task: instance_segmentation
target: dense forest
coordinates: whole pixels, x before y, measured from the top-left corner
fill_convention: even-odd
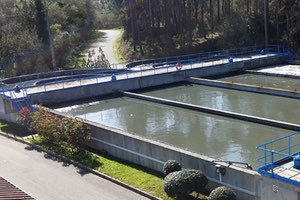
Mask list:
[[[127,56],[132,57],[135,55],[147,57],[155,55],[159,56],[173,54],[178,54],[189,52],[209,51],[211,50],[246,46],[270,44],[281,44],[288,45],[299,53],[300,9],[300,0],[179,0],[128,0],[123,2],[123,7],[121,11],[125,31],[124,38],[133,49],[133,54]]]
[[[125,57],[129,60],[170,55],[183,54],[252,45],[277,44],[283,44],[289,46],[299,53],[300,7],[300,0],[0,0],[0,62],[1,76],[10,76],[43,71],[55,70],[68,66],[81,66],[75,61],[82,50],[82,44],[91,37],[95,29],[123,27],[124,31],[120,49]]]
[[[10,76],[43,71],[56,70],[64,66],[74,65],[78,64],[73,62],[75,57],[79,56],[80,52],[80,45],[84,43],[87,39],[91,37],[93,30],[107,26],[102,24],[102,22],[111,23],[106,17],[105,21],[103,18],[114,12],[119,6],[114,0],[103,0],[101,1],[87,0],[2,0],[0,2],[0,60],[1,76]]]

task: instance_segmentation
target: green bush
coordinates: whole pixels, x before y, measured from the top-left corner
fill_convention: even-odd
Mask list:
[[[63,118],[61,122],[61,126],[62,132],[64,135],[64,136],[63,140],[73,147],[79,147],[81,148],[85,146],[86,142],[90,139],[90,135],[88,126],[80,121],[76,119],[70,118]]]
[[[208,180],[204,174],[200,171],[199,170],[183,169],[185,170],[173,172],[167,175],[164,180],[164,190],[169,197],[174,197],[177,199],[185,199],[186,196],[193,192],[199,193],[204,190],[208,182]]]
[[[74,150],[78,148],[82,148],[90,138],[90,134],[88,126],[82,122],[76,119],[70,118],[61,117],[53,114],[49,112],[45,109],[40,109],[32,114],[32,119],[31,126],[34,131],[46,142],[54,145],[64,147],[68,147]]]
[[[58,145],[63,141],[63,138],[60,129],[60,120],[57,116],[52,114],[48,112],[44,109],[39,109],[39,110],[33,113],[32,116],[31,126],[34,131],[46,142],[51,144]]]
[[[235,193],[231,189],[224,186],[220,186],[222,187],[219,187],[213,190],[210,194],[208,200],[235,200],[237,199]]]
[[[169,160],[167,161],[166,161],[163,167],[163,171],[165,175],[167,175],[172,172],[180,171],[182,168],[180,164],[181,163],[179,163],[175,160]]]

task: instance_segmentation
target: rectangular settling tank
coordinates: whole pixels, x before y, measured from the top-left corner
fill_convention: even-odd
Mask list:
[[[299,117],[300,100],[282,97],[261,94],[220,88],[216,87],[212,87],[193,84],[184,85],[157,90],[143,93],[143,94],[156,97],[192,104],[227,111],[250,115],[296,124],[300,124]]]
[[[241,83],[266,87],[270,87],[274,88],[292,90],[300,90],[300,79],[289,78],[272,76],[262,75],[251,74],[247,73],[249,74],[245,74],[227,77],[218,79],[218,80],[231,82],[236,83]]]
[[[255,147],[260,144],[273,139],[286,135],[289,131],[262,125],[232,119],[178,108],[149,102],[125,97],[117,98],[56,109],[57,111],[75,116],[115,128],[153,140],[162,142],[201,154],[224,160],[236,161],[249,163],[255,167],[257,167],[255,159],[258,157]]]

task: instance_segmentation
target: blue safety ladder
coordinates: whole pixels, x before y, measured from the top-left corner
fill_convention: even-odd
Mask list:
[[[34,108],[31,99],[30,95],[28,94],[27,93],[25,89],[20,89],[20,93],[22,93],[22,97],[17,97],[16,92],[17,91],[13,91],[15,90],[10,91],[10,98],[9,98],[11,101],[13,106],[16,110],[18,113],[23,107],[27,107],[30,111],[34,111]]]

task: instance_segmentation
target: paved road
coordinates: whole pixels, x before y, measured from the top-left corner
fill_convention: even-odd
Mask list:
[[[0,175],[27,193],[39,200],[93,200],[143,200],[148,198],[146,198],[108,181],[91,174],[86,174],[82,175],[78,172],[81,170],[71,165],[65,167],[63,163],[44,158],[44,154],[33,150],[27,150],[28,146],[1,136],[0,137]]]

